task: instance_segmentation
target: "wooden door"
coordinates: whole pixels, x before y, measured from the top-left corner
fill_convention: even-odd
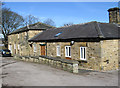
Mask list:
[[[41,46],[41,55],[44,55],[45,57],[45,46]]]

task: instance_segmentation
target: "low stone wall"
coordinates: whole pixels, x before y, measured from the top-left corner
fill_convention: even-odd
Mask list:
[[[34,62],[42,64],[45,64],[55,68],[62,69],[62,70],[74,73],[78,73],[78,66],[79,62],[78,61],[65,59],[51,57],[45,56],[21,56],[23,57],[19,56],[14,56],[15,59],[19,59],[25,61]]]

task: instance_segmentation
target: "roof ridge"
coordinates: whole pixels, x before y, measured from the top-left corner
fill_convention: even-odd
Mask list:
[[[99,39],[100,38],[104,38],[104,36],[102,32],[99,24],[101,23],[96,22],[97,26],[97,28],[95,28],[98,34]]]
[[[95,22],[98,22],[96,21],[90,21],[92,22],[88,22],[76,24],[66,26],[58,27],[55,29],[64,28],[65,28],[78,25],[83,25]]]

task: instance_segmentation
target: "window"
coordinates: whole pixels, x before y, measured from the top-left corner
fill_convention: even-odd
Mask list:
[[[36,44],[33,44],[33,50],[35,53],[37,49],[36,48]]]
[[[16,49],[16,44],[14,44],[14,49]]]
[[[12,54],[12,45],[9,45],[9,49],[11,52]]]
[[[82,60],[86,60],[86,47],[80,47],[80,59]]]
[[[18,51],[20,49],[20,45],[18,43]]]
[[[19,38],[19,33],[18,35],[18,40]]]
[[[60,56],[60,46],[58,46],[56,47],[57,55],[58,56]]]
[[[27,36],[27,32],[25,32],[25,36]]]
[[[65,57],[71,57],[71,46],[65,46]]]
[[[57,37],[63,33],[61,32],[60,32],[56,34],[55,37]]]

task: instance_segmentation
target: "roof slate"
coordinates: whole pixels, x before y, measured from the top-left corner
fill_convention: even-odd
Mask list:
[[[120,30],[119,32],[120,28],[118,31],[118,27],[114,24],[108,23],[106,23],[92,22],[88,22],[90,23],[80,24],[74,25],[66,27],[56,28],[48,30],[45,31],[37,35],[28,41],[35,41],[33,42],[41,41],[45,41],[56,40],[60,40],[75,39],[84,39],[88,38],[86,39],[92,38],[90,39],[99,38],[103,39],[110,38],[120,38],[119,33],[120,35]],[[57,35],[58,33],[62,33],[57,37],[55,37],[56,33]]]
[[[45,24],[40,22],[37,22],[37,23],[29,25],[29,28],[26,26],[16,30],[10,33],[11,34],[19,33],[22,32],[30,30],[45,30],[51,28],[55,28],[55,27],[48,25]]]

